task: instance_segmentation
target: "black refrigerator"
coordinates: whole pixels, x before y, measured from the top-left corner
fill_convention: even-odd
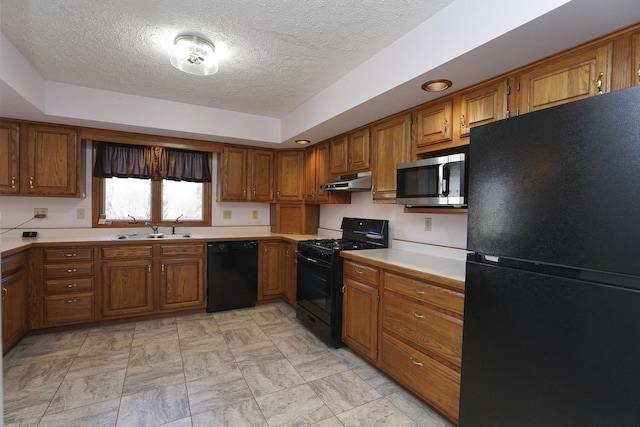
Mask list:
[[[634,87],[523,115],[472,129],[469,155],[468,250],[464,317],[459,426],[463,427],[640,426],[640,87]]]

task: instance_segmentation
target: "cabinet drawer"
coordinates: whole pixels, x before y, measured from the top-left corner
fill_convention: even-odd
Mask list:
[[[379,282],[379,269],[377,268],[347,260],[344,263],[344,274],[346,277],[350,277],[359,281],[367,282],[377,287]]]
[[[10,273],[21,268],[25,265],[27,258],[26,253],[23,252],[6,258],[2,259],[1,263],[1,267],[2,275],[6,276]]]
[[[93,260],[94,254],[93,248],[64,248],[60,249],[43,249],[43,256],[44,262],[69,261],[84,261]]]
[[[142,246],[111,246],[102,248],[102,259],[115,259],[122,258],[127,259],[148,258],[152,257],[152,245],[146,245]]]
[[[462,337],[462,321],[458,319],[409,300],[385,292],[384,297],[383,327],[397,334],[428,351],[459,367],[461,359]]]
[[[460,380],[460,374],[435,360],[405,344],[383,333],[381,349],[381,369],[412,390],[451,420],[457,422],[458,416]]]
[[[64,293],[75,292],[94,291],[94,283],[93,278],[75,278],[72,280],[67,279],[49,280],[45,281],[45,293],[49,294],[54,293]]]
[[[161,245],[161,257],[170,256],[205,256],[205,248],[204,244],[184,244],[180,245]]]
[[[439,306],[445,309],[462,315],[464,304],[464,294],[441,287],[437,285],[399,275],[384,271],[384,284],[385,290],[390,290],[406,296]]]
[[[67,264],[46,264],[43,266],[45,279],[49,279],[70,277],[91,276],[94,274],[94,263],[69,263]]]
[[[83,294],[61,295],[49,296],[45,297],[45,324],[49,326],[62,324],[77,323],[95,320],[94,297],[94,293],[81,293]]]

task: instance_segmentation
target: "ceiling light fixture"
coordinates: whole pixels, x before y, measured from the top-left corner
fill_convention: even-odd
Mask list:
[[[300,139],[295,141],[297,144],[304,145],[310,144],[310,140],[309,140]]]
[[[423,84],[421,87],[424,91],[435,92],[443,91],[449,88],[452,84],[452,80],[440,79],[431,80]]]
[[[180,35],[175,40],[175,45],[170,60],[171,64],[176,68],[182,71],[190,74],[203,76],[215,74],[218,70],[218,61],[215,52],[215,47],[212,43],[205,39],[197,36],[189,35]]]

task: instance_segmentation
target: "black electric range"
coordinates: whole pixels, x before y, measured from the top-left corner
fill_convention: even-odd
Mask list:
[[[298,267],[297,272],[297,318],[326,343],[337,348],[341,346],[343,263],[343,259],[340,255],[341,250],[360,250],[382,248],[388,248],[389,232],[388,220],[369,219],[345,217],[342,221],[341,228],[343,232],[341,239],[324,239],[300,241],[297,246]]]

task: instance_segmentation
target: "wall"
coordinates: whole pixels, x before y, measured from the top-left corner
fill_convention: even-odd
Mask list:
[[[0,210],[2,217],[0,228],[5,229],[17,226],[33,217],[33,208],[48,208],[48,215],[47,219],[33,219],[20,228],[31,229],[64,228],[91,228],[91,205],[92,201],[91,188],[91,167],[86,167],[85,179],[87,184],[86,199],[72,198],[42,197],[14,197],[0,196]],[[270,205],[262,203],[220,203],[216,202],[217,183],[218,155],[214,155],[212,165],[213,188],[212,226],[269,226]],[[92,156],[91,143],[89,142],[83,145],[83,153],[86,165],[92,165]],[[77,219],[77,208],[85,208],[85,219]],[[231,210],[231,219],[223,219],[224,210]],[[258,212],[258,219],[252,219],[253,210]]]
[[[371,192],[353,192],[351,205],[322,205],[320,213],[320,228],[331,230],[340,230],[341,221],[344,216],[350,217],[388,219],[390,224],[390,239],[466,249],[467,214],[428,214],[404,213],[404,206],[393,204],[381,204],[372,202]],[[430,217],[432,221],[432,231],[425,231],[425,217]]]

